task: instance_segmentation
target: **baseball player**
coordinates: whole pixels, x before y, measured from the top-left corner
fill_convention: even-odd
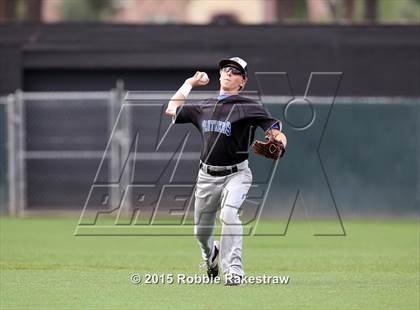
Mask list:
[[[270,115],[262,104],[238,94],[244,88],[248,77],[247,62],[239,57],[234,57],[229,59],[223,59],[219,62],[220,74],[220,89],[218,98],[205,100],[199,104],[185,103],[191,89],[208,84],[209,80],[206,73],[197,71],[192,77],[188,78],[176,93],[172,97],[167,106],[166,114],[172,118],[174,123],[191,123],[200,131],[202,138],[202,146],[199,169],[195,193],[194,233],[198,241],[207,270],[207,274],[212,280],[219,275],[219,261],[225,277],[225,285],[233,286],[241,284],[244,274],[242,259],[242,226],[239,213],[242,204],[252,183],[252,174],[248,164],[248,148],[253,140],[256,127],[261,127],[266,134],[266,141],[255,141],[251,146],[257,154],[276,160],[284,154],[287,141],[285,136],[281,131],[281,122]],[[220,220],[222,224],[222,231],[220,243],[214,240],[213,236],[216,214],[220,209]]]

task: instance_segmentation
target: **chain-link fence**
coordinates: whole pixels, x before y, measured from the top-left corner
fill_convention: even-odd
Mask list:
[[[7,168],[9,211],[11,215],[21,215],[32,211],[78,209],[82,206],[86,197],[86,193],[101,159],[117,114],[119,110],[123,93],[123,89],[116,89],[109,92],[95,92],[29,93],[17,92],[8,96],[7,102],[8,162]],[[119,169],[113,158],[109,158],[111,164],[110,169]],[[115,152],[108,155],[116,157]]]
[[[180,184],[193,181],[200,155],[200,137],[197,131],[175,126],[175,133],[167,133],[170,118],[163,117],[163,109],[171,94],[167,92],[131,92],[126,96],[121,88],[106,92],[15,93],[0,99],[0,203],[13,215],[21,215],[44,211],[71,210],[80,212],[84,206],[93,184],[114,184],[109,198],[102,204],[116,206],[128,184],[154,184],[159,188],[175,180]],[[268,201],[272,210],[287,213],[297,191],[311,197],[310,203],[323,203],[318,197],[322,191],[319,181],[327,182],[337,206],[353,214],[373,214],[398,215],[411,214],[420,203],[420,163],[418,159],[420,139],[420,98],[399,98],[345,97],[337,98],[331,110],[331,98],[310,98],[315,108],[314,123],[304,130],[295,126],[310,115],[305,107],[291,107],[285,116],[287,97],[262,97],[263,102],[272,113],[284,121],[284,129],[289,138],[288,154],[280,163],[280,169],[273,180],[276,190]],[[255,183],[262,181],[272,165],[250,154]],[[177,177],[169,173],[165,180],[161,174],[167,164],[181,173]],[[214,96],[214,92],[197,94],[191,93],[191,100]],[[321,161],[305,168],[312,154]],[[316,173],[328,179],[313,179]],[[124,197],[139,201],[141,197],[128,197]],[[189,138],[188,143],[183,144],[185,136]],[[182,162],[177,156],[182,153]]]

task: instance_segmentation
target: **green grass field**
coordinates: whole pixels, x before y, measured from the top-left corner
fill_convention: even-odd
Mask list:
[[[0,281],[1,309],[265,309],[420,309],[420,227],[417,221],[345,221],[347,237],[314,237],[307,222],[293,221],[286,237],[244,237],[244,264],[248,275],[290,275],[289,285],[246,285],[238,287],[225,287],[221,285],[167,285],[133,285],[130,281],[131,273],[192,274],[199,273],[200,253],[193,236],[175,237],[128,236],[124,237],[75,237],[73,233],[78,219],[22,219],[0,218],[1,230],[1,276]],[[262,225],[268,227],[276,222],[265,221]]]

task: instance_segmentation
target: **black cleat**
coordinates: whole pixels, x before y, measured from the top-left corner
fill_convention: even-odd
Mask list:
[[[207,266],[207,274],[210,279],[215,279],[219,274],[218,260],[219,250],[219,242],[217,241],[214,242],[214,247],[213,254],[211,260],[211,264],[208,268]]]
[[[226,275],[225,276],[225,286],[238,286],[244,284],[242,283],[243,279],[243,276],[236,274],[228,274]]]

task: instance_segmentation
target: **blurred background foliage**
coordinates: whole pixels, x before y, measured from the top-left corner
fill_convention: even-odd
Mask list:
[[[92,22],[105,21],[111,19],[118,11],[116,4],[112,1],[96,0],[73,0],[69,1],[64,1],[60,7],[59,5],[59,14],[64,21],[94,21]]]
[[[355,24],[373,23],[420,24],[420,0],[262,0],[146,0],[0,0],[0,22],[25,22],[23,21],[50,23],[65,22],[107,22],[111,23],[158,24],[259,24],[300,23],[327,24],[332,23]]]

